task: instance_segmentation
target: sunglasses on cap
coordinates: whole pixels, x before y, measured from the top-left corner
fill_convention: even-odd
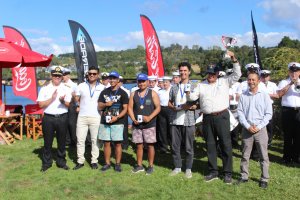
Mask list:
[[[52,77],[60,77],[58,78],[62,77],[62,75],[54,74],[52,74]]]

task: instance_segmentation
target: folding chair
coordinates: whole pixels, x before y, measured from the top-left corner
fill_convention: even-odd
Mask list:
[[[38,104],[29,104],[25,106],[25,120],[26,132],[27,138],[31,138],[32,137],[34,141],[43,135],[42,130],[42,125],[43,109],[40,108]]]
[[[23,106],[21,105],[5,105],[5,109],[7,112],[7,109],[11,113],[21,114],[20,116],[13,118],[15,119],[10,120],[8,125],[6,127],[11,134],[16,138],[20,140],[24,139],[23,138]]]

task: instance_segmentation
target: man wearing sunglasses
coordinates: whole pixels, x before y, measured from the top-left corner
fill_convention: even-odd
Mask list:
[[[44,116],[42,122],[42,127],[44,139],[44,147],[42,157],[42,165],[41,172],[47,171],[52,165],[53,160],[51,150],[52,152],[52,145],[55,133],[56,133],[57,143],[57,156],[56,163],[57,167],[61,168],[65,170],[69,170],[69,168],[66,164],[66,160],[65,158],[66,154],[65,147],[67,127],[68,113],[68,107],[72,97],[70,89],[63,84],[62,81],[63,72],[61,67],[57,66],[51,69],[51,82],[40,90],[37,101],[40,107],[44,109]]]
[[[100,118],[100,113],[97,108],[98,108],[98,100],[100,93],[104,90],[104,86],[98,82],[99,75],[99,71],[98,67],[91,66],[88,71],[88,80],[78,85],[76,92],[76,102],[78,102],[79,108],[79,112],[77,122],[76,132],[77,140],[77,165],[72,170],[78,170],[84,166],[85,158],[84,156],[85,152],[85,143],[87,136],[88,131],[90,132],[91,140],[91,152],[92,156],[91,161],[91,169],[98,169],[98,164],[99,150],[97,138],[99,126]]]

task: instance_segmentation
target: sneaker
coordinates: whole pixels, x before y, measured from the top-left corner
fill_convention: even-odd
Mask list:
[[[101,169],[102,172],[104,172],[110,169],[112,167],[108,164],[105,164]]]
[[[189,179],[192,178],[192,174],[191,169],[186,169],[185,176],[185,177]]]
[[[115,171],[117,172],[121,172],[122,170],[121,165],[120,164],[116,164],[114,168]]]
[[[154,171],[154,170],[153,166],[149,166],[146,171],[146,175],[151,175]]]
[[[181,172],[181,168],[176,168],[168,175],[173,176],[175,176]]]
[[[259,187],[264,188],[262,189],[266,189],[268,185],[268,183],[264,181],[260,181],[259,183]]]
[[[138,165],[137,165],[132,169],[132,173],[137,173],[145,171],[143,167]]]
[[[244,184],[242,183],[247,183],[248,181],[248,179],[239,178],[234,184],[237,185]]]
[[[210,174],[206,176],[205,177],[205,181],[208,182],[218,179],[218,175],[214,174]]]
[[[91,169],[92,169],[95,170],[93,169],[98,169],[98,164],[96,163],[92,163],[91,165]]]
[[[232,184],[232,176],[230,175],[225,175],[224,180],[223,180],[225,184]]]

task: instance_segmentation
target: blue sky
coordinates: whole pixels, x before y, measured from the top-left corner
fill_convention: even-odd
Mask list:
[[[134,48],[138,45],[144,45],[140,14],[145,14],[150,18],[157,32],[162,46],[168,46],[173,43],[190,46],[197,45],[207,48],[217,45],[221,47],[221,35],[237,37],[237,45],[252,45],[252,34],[250,12],[253,11],[254,19],[258,35],[259,45],[267,47],[276,46],[283,36],[289,36],[293,39],[300,39],[300,19],[299,15],[300,5],[300,0],[194,0],[118,0],[87,0],[83,1],[75,0],[53,0],[49,1],[41,0],[37,1],[31,0],[7,0],[1,2],[0,13],[0,25],[8,25],[16,28],[22,32],[28,40],[33,49],[41,53],[48,54],[52,53],[56,55],[67,52],[73,52],[72,40],[68,20],[72,19],[82,24],[89,33],[94,43],[96,50],[120,50]],[[0,30],[0,37],[4,37],[2,32]]]

